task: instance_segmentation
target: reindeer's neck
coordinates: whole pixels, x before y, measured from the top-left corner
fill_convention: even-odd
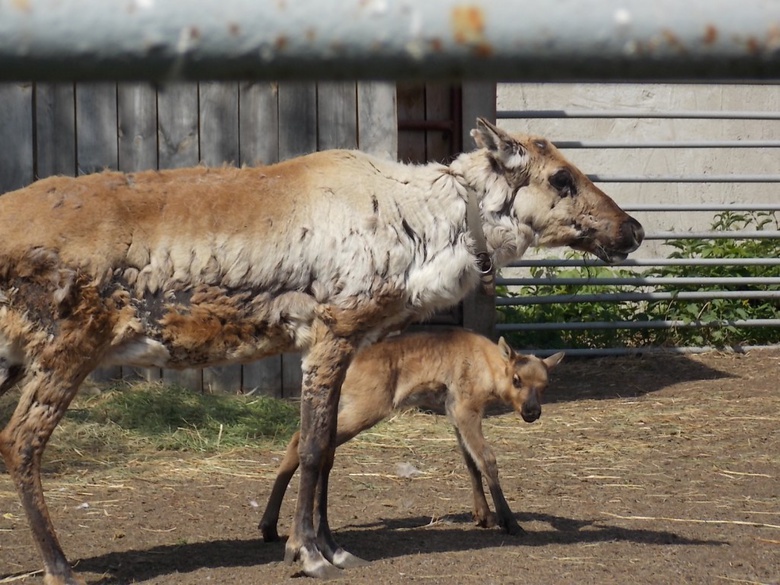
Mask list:
[[[487,246],[496,267],[502,267],[522,256],[534,240],[534,231],[531,225],[524,224],[510,213],[515,196],[504,177],[496,172],[485,149],[459,155],[449,168],[460,177],[468,190],[475,194],[478,199]]]

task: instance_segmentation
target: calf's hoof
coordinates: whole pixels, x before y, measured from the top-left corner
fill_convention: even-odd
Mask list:
[[[268,524],[264,522],[260,522],[259,526],[264,542],[276,542],[280,540],[276,524]]]
[[[502,527],[506,533],[515,536],[521,536],[526,534],[526,532],[513,518],[512,521],[509,521],[502,525]]]
[[[485,528],[492,528],[500,525],[496,516],[493,512],[489,512],[484,515],[474,514],[474,519],[475,523],[478,527]]]

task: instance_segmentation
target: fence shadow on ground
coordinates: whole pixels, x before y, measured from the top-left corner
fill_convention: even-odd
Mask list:
[[[699,381],[733,379],[738,377],[731,373],[719,370],[687,356],[668,354],[661,355],[594,358],[586,359],[578,358],[566,359],[551,373],[549,390],[545,395],[545,402],[550,403],[586,399],[605,399],[640,396],[661,390],[672,385]]]

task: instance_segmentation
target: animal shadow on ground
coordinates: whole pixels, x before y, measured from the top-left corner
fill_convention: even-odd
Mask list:
[[[585,399],[606,399],[636,397],[661,390],[672,385],[692,382],[736,378],[734,374],[716,369],[700,361],[685,356],[670,354],[628,357],[582,358],[567,358],[551,373],[549,387],[544,399],[546,403],[564,402]]]
[[[434,528],[429,527],[430,518],[424,516],[384,519],[376,522],[348,525],[338,530],[337,537],[340,543],[369,561],[375,561],[414,554],[447,553],[508,546],[537,547],[553,544],[582,544],[620,541],[650,545],[666,545],[709,546],[727,544],[723,542],[683,538],[672,532],[623,528],[599,524],[598,520],[579,520],[544,514],[517,514],[519,522],[544,522],[551,526],[546,530],[533,530],[522,536],[509,536],[498,530],[469,529],[462,526],[471,524],[470,514],[451,515]],[[80,560],[77,565],[80,570],[107,575],[96,583],[104,585],[146,580],[173,574],[190,572],[205,568],[249,567],[278,562],[283,556],[283,542],[265,544],[259,539],[238,540],[234,539],[162,546],[111,553]],[[372,538],[365,538],[369,530]]]

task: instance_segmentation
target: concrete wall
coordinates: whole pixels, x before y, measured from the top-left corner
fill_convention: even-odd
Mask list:
[[[780,140],[780,120],[590,119],[536,119],[514,120],[501,119],[501,112],[509,110],[620,110],[662,112],[697,110],[716,111],[780,111],[780,85],[628,84],[499,84],[497,90],[498,125],[511,130],[542,135],[554,141],[602,141],[619,142],[739,140]],[[586,173],[604,175],[780,175],[780,148],[690,148],[686,149],[611,149],[607,150],[573,149],[565,151],[566,156]],[[628,184],[609,183],[599,185],[619,203],[780,203],[780,183],[712,183]],[[637,212],[636,216],[650,231],[671,230],[679,231],[707,229],[711,223],[713,212],[679,213],[659,213]],[[665,257],[669,250],[657,243],[648,242],[637,252],[637,257]]]

